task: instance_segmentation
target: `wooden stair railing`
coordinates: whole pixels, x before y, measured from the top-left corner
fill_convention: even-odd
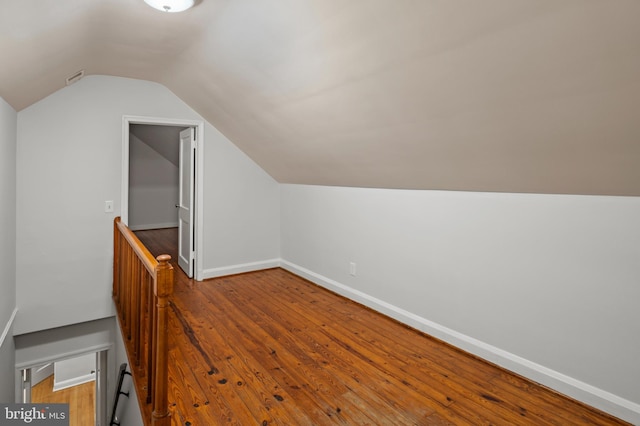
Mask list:
[[[169,426],[171,421],[168,408],[168,320],[169,296],[173,293],[174,274],[169,255],[164,254],[154,258],[148,250],[128,227],[121,222],[120,217],[114,219],[114,250],[113,295],[130,364],[145,424],[149,424],[146,407],[151,404],[151,426]],[[146,389],[146,395],[142,395],[141,389]]]

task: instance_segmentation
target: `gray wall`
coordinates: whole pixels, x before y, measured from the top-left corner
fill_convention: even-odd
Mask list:
[[[273,259],[278,260],[280,256],[280,222],[279,185],[213,126],[207,126],[205,133],[206,139],[211,141],[206,149],[204,206],[206,221],[203,240],[206,246],[206,255],[205,276],[209,277],[243,271],[242,265],[260,267],[269,265]]]
[[[129,180],[129,208],[128,225],[132,230],[178,227],[178,210],[174,207],[178,202],[179,168],[133,134],[130,134],[130,152],[129,161],[130,165]],[[175,140],[175,148],[178,152],[178,140]]]
[[[14,402],[14,388],[13,384],[14,370],[14,359],[13,330],[11,320],[16,304],[16,269],[15,265],[16,257],[16,251],[15,247],[16,235],[15,229],[16,213],[15,205],[16,201],[16,143],[17,113],[0,97],[0,252],[0,322],[0,402]]]
[[[53,390],[55,391],[68,387],[75,386],[90,381],[95,380],[96,362],[96,357],[94,352],[89,354],[83,355],[60,361],[54,363],[54,377]]]
[[[0,402],[15,402],[15,389],[14,385],[15,377],[15,370],[14,366],[15,360],[15,350],[11,327],[7,329],[8,333],[6,338],[0,347]]]
[[[18,112],[17,185],[17,303],[20,310],[15,326],[18,334],[111,316],[113,312],[111,297],[112,271],[112,220],[120,213],[123,115],[202,120],[200,116],[164,87],[156,83],[107,76],[89,76]],[[212,126],[205,122],[204,137],[204,262],[203,269],[225,268],[279,257],[279,185]],[[115,200],[115,213],[104,213],[104,200]]]
[[[286,267],[308,278],[482,356],[588,402],[627,417],[636,409],[634,420],[640,421],[640,308],[640,198],[392,190],[282,185],[282,257]],[[356,262],[356,276],[349,275],[349,262]]]

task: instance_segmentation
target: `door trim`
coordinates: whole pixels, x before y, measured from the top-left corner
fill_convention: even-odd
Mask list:
[[[96,426],[107,426],[107,420],[106,416],[108,400],[108,376],[109,372],[108,365],[110,355],[114,354],[112,344],[96,346],[97,349],[85,349],[64,354],[45,357],[46,362],[36,361],[35,365],[33,361],[16,367],[16,387],[15,402],[19,404],[31,403],[32,374],[31,370],[46,363],[53,363],[66,360],[85,355],[96,354],[95,396],[94,417]]]
[[[204,253],[203,234],[203,220],[204,216],[203,205],[204,193],[203,189],[204,177],[204,120],[194,120],[154,117],[135,116],[125,115],[123,119],[122,134],[122,171],[121,194],[121,221],[128,226],[129,171],[129,128],[130,124],[177,126],[192,127],[196,128],[196,147],[195,160],[196,168],[194,201],[195,207],[193,228],[196,241],[195,264],[194,272],[196,280],[200,281],[204,279],[203,275],[203,257]]]

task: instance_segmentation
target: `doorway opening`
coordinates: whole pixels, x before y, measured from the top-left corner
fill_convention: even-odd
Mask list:
[[[107,350],[92,352],[76,355],[70,358],[63,358],[25,368],[20,371],[22,381],[20,402],[25,403],[60,403],[69,405],[69,420],[71,426],[78,426],[90,424],[99,425],[106,424],[107,394]]]
[[[121,220],[134,231],[138,231],[151,229],[177,228],[178,239],[177,256],[175,260],[188,276],[199,280],[203,279],[202,207],[203,189],[203,131],[204,125],[203,121],[124,116],[123,121],[123,146]]]

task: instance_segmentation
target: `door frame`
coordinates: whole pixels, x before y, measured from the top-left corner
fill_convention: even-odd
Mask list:
[[[23,403],[31,403],[32,370],[44,364],[52,363],[67,360],[86,355],[95,354],[96,360],[95,383],[94,419],[97,426],[107,426],[108,421],[107,417],[109,370],[108,371],[109,351],[113,351],[112,344],[107,345],[99,345],[93,348],[89,348],[64,354],[49,356],[37,361],[19,365],[16,365],[16,387],[15,402],[20,404]]]
[[[196,142],[195,165],[196,166],[194,200],[195,207],[193,228],[196,241],[194,261],[194,276],[197,281],[204,280],[203,255],[203,223],[204,213],[203,208],[204,190],[204,121],[197,120],[151,117],[124,115],[123,119],[122,142],[122,172],[121,195],[121,221],[128,226],[129,198],[129,129],[131,124],[153,125],[160,126],[175,126],[192,127],[196,129]]]

